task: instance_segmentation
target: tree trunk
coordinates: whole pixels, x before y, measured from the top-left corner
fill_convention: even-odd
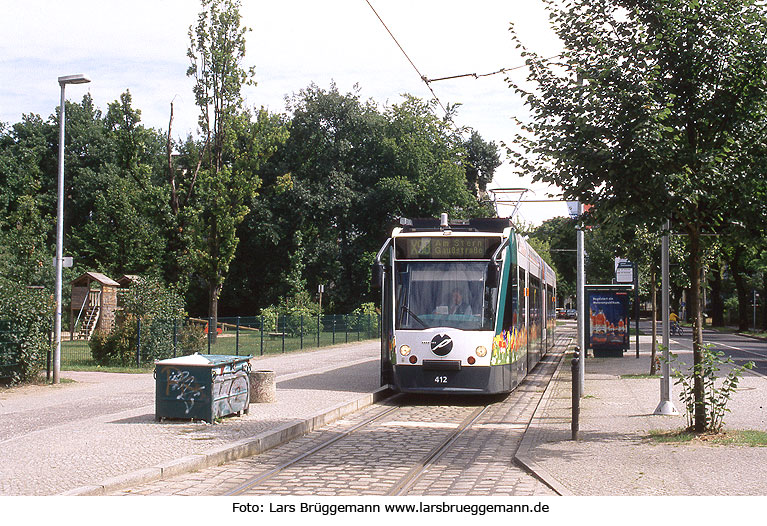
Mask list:
[[[730,262],[730,267],[736,287],[738,300],[738,329],[741,331],[747,331],[749,327],[748,313],[750,304],[750,295],[746,284],[742,266],[743,247],[739,244],[734,252]]]
[[[763,331],[767,331],[767,271],[762,272],[762,288],[758,302],[761,306],[762,320],[761,327]]]
[[[218,306],[219,295],[222,287],[220,283],[211,283],[209,286],[209,311],[210,325],[208,329],[209,331],[209,337],[211,342],[215,344],[217,336]]]
[[[657,340],[657,296],[656,277],[655,270],[652,268],[650,278],[651,296],[652,336],[650,375],[656,374]]]
[[[173,167],[172,156],[172,137],[171,133],[173,120],[173,102],[170,103],[170,113],[169,124],[166,147],[169,186],[171,191],[170,202],[172,212],[174,216],[178,216],[179,210],[179,204],[175,176],[175,171]]]
[[[703,331],[701,301],[701,286],[702,252],[700,234],[700,228],[696,225],[688,225],[689,252],[689,263],[691,284],[689,301],[693,328],[694,405],[694,430],[701,433],[707,429],[706,405],[703,374]]]

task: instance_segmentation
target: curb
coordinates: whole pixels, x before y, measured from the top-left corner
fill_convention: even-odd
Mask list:
[[[275,429],[263,432],[250,439],[245,439],[212,449],[205,453],[191,455],[157,465],[107,479],[100,484],[77,487],[59,494],[63,496],[103,496],[127,487],[164,479],[182,474],[200,470],[261,453],[335,421],[394,394],[389,387],[385,386],[354,401],[338,405],[315,416],[296,423],[284,425]]]
[[[536,446],[535,434],[536,428],[541,426],[540,422],[544,419],[545,408],[553,395],[554,387],[564,374],[566,360],[564,359],[566,355],[565,351],[555,372],[536,408],[532,418],[514,455],[513,460],[521,467],[540,480],[560,496],[575,496],[573,492],[556,479],[551,473],[533,460],[531,452]]]

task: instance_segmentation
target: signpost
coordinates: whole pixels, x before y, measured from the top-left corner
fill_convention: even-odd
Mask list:
[[[638,276],[638,269],[636,264],[626,259],[620,258],[615,258],[615,283],[622,284],[628,283],[633,284],[634,288],[635,331],[636,345],[636,358],[639,359],[639,319]]]

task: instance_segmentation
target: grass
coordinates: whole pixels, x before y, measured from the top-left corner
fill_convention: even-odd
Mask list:
[[[762,447],[767,447],[767,432],[754,430],[740,430],[724,431],[717,433],[708,433],[698,434],[687,430],[665,431],[659,431],[655,430],[650,432],[649,437],[653,442],[663,444],[706,444],[710,445]]]
[[[154,369],[154,363],[148,364],[140,368],[134,367],[108,366],[104,366],[88,364],[62,366],[62,370],[76,371],[95,372],[124,373],[132,373],[139,374],[152,372]]]
[[[625,374],[620,376],[621,379],[647,379],[649,378],[654,379],[659,378],[662,376],[659,374],[653,374],[655,375],[647,374]]]
[[[234,334],[230,333],[218,337],[214,343],[209,348],[206,341],[201,352],[202,354],[250,356],[273,355],[303,350],[307,350],[366,340],[369,336],[365,330],[340,331],[336,332],[326,331],[321,332],[318,347],[317,333],[309,334],[304,334],[303,339],[299,336],[288,335],[284,337],[265,334],[262,339],[260,332],[242,330],[238,339]],[[62,340],[61,370],[144,373],[151,372],[154,366],[153,362],[143,364],[141,368],[133,367],[114,367],[98,366],[93,359],[88,342],[81,340],[72,341]],[[179,355],[183,355],[183,351],[179,350]]]

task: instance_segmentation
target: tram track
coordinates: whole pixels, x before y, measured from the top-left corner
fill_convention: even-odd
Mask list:
[[[365,427],[399,409],[399,407],[395,406],[386,408],[352,427],[352,428],[321,443],[309,450],[283,463],[269,471],[252,478],[243,484],[220,495],[224,496],[237,496],[243,494],[249,489],[282,472],[301,461],[331,446],[340,440],[348,437],[357,431]],[[388,400],[396,398],[402,395],[396,395]]]
[[[387,496],[395,496],[404,494],[412,487],[422,474],[428,470],[428,467],[438,460],[458,438],[467,429],[483,415],[490,406],[488,405],[474,410],[448,438],[438,445],[406,475],[392,488],[387,492]]]
[[[261,454],[135,488],[128,493],[142,495],[220,495],[224,496],[333,495],[554,495],[553,491],[512,461],[547,386],[568,345],[568,336],[557,337],[557,344],[512,392],[506,395],[478,396],[450,396],[399,394],[352,414],[341,420]]]
[[[550,379],[562,353],[549,353],[515,390],[500,401],[496,395],[489,403],[476,404],[481,400],[472,397],[472,402],[461,405],[432,405],[435,397],[429,397],[425,403],[417,397],[400,394],[388,399],[383,403],[396,404],[369,415],[346,430],[316,444],[302,453],[250,478],[221,494],[227,496],[259,494],[272,485],[280,485],[279,479],[292,479],[304,470],[301,465],[322,464],[332,467],[341,463],[343,459],[350,460],[351,455],[345,453],[356,436],[365,433],[388,437],[391,443],[417,443],[420,447],[431,446],[426,452],[418,455],[404,454],[395,446],[391,446],[394,451],[400,451],[401,458],[394,463],[408,470],[403,474],[391,473],[385,484],[372,493],[387,495],[407,495],[418,484],[429,484],[422,481],[441,460],[471,431],[478,433],[482,431],[482,426],[499,428],[498,433],[512,428],[518,433],[526,428],[527,422],[510,424],[493,422],[494,415],[486,418],[491,409],[500,414],[529,396],[535,391],[542,391],[541,381]],[[388,447],[380,442],[383,438],[378,438],[378,444],[365,445],[363,440],[357,439],[361,444],[357,454],[362,458],[366,458],[365,447],[375,448]],[[450,429],[436,436],[423,437],[415,429]],[[448,417],[431,421],[428,415],[440,411]],[[373,470],[366,466],[359,470],[363,472]],[[470,438],[462,447],[474,443]],[[347,443],[346,450],[340,448],[342,443]],[[337,451],[333,452],[333,446],[339,446]],[[515,451],[509,451],[510,459]],[[371,453],[370,462],[375,462]]]

